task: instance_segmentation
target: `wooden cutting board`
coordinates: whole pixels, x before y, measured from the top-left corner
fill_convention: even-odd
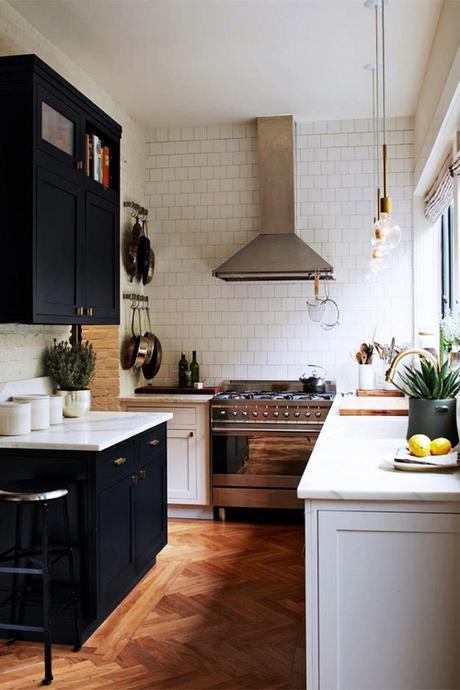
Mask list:
[[[357,389],[356,394],[359,397],[405,397],[401,391],[395,389],[393,390],[379,389],[367,390]]]
[[[135,388],[135,393],[142,394],[193,394],[214,395],[222,391],[220,387],[204,387],[200,389],[192,387],[165,387],[148,385],[146,386]]]
[[[408,416],[408,400],[403,397],[399,398],[391,397],[365,397],[357,398],[354,397],[350,398],[345,398],[339,409],[339,415],[344,416]]]

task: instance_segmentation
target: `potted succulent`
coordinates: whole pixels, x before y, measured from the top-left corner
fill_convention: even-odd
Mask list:
[[[459,441],[457,426],[457,395],[460,391],[460,369],[451,370],[447,361],[441,365],[434,356],[425,351],[407,350],[397,355],[386,377],[393,382],[396,387],[409,397],[409,422],[407,435],[408,439],[417,434],[423,434],[431,438],[447,438],[454,447]],[[404,367],[404,371],[399,373],[399,382],[395,383],[394,376],[399,361],[405,356],[410,354],[419,354],[426,359],[420,359],[420,367],[410,366]]]
[[[63,406],[64,417],[82,417],[91,409],[91,393],[89,386],[95,373],[96,355],[90,342],[80,343],[71,343],[64,341],[57,343],[55,339],[53,345],[45,350],[44,359],[44,366],[46,374],[52,378],[58,387],[56,393],[64,397]]]

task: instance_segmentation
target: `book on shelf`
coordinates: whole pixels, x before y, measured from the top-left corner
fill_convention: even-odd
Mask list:
[[[109,187],[110,181],[110,150],[108,146],[104,146],[102,150],[102,182],[104,186]]]
[[[99,182],[102,182],[101,166],[102,144],[100,138],[95,134],[92,135],[93,145],[93,179]]]
[[[110,147],[103,145],[102,141],[96,134],[90,133],[86,133],[85,138],[85,171],[88,176],[107,187],[110,187],[110,175],[111,153]]]

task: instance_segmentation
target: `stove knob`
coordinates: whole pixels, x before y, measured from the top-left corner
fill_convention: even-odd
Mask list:
[[[247,410],[242,410],[242,413],[241,413],[243,417],[247,417],[248,413]]]
[[[238,413],[237,410],[235,410],[232,412],[233,416],[234,416],[236,417]]]
[[[319,418],[321,417],[321,411],[318,410],[315,415],[318,419]]]
[[[308,409],[305,413],[305,417],[308,418],[311,416],[310,410],[309,412]]]
[[[288,410],[287,409],[284,413],[284,417],[289,417],[290,414]]]
[[[255,409],[252,413],[253,416],[256,417],[258,416],[258,411],[256,410]]]
[[[300,413],[297,409],[294,413],[294,415],[297,419],[300,415]]]
[[[227,412],[226,410],[222,409],[220,410],[219,411],[219,415],[222,416],[226,416]]]
[[[276,419],[279,415],[279,413],[276,409],[273,413],[273,415]]]
[[[268,417],[269,413],[268,410],[264,410],[263,412],[263,416],[266,417]]]

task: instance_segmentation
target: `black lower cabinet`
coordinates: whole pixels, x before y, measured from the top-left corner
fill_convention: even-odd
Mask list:
[[[164,424],[101,452],[0,450],[0,488],[13,480],[42,478],[44,483],[57,480],[69,489],[70,518],[72,538],[77,566],[77,577],[82,609],[82,636],[85,641],[133,588],[156,561],[156,557],[167,542],[166,447],[166,425]],[[14,530],[15,509],[13,504],[0,504],[0,552],[9,547]],[[70,613],[56,618],[53,628],[53,642],[69,644],[73,641],[72,618]],[[62,516],[57,504],[50,507],[50,534],[55,543],[62,543]],[[31,598],[23,608],[23,621],[40,624],[41,606]],[[40,536],[32,505],[25,521],[28,543],[38,542]],[[63,564],[59,563],[53,571],[52,580],[58,595],[59,584],[65,584],[69,576]],[[0,599],[7,595],[10,583],[8,576],[0,575]],[[1,621],[8,619],[8,608],[4,607],[0,611]],[[41,639],[36,635],[23,632],[23,639]],[[60,603],[58,596],[52,602],[52,608],[57,609]]]
[[[100,598],[101,612],[111,610],[113,603],[121,600],[136,578],[136,547],[134,527],[134,486],[130,475],[99,493],[98,517],[99,529],[99,562]]]
[[[166,491],[166,465],[157,457],[139,470],[140,480],[137,488],[136,507],[136,524],[138,567],[139,571],[144,572],[152,565],[153,554],[158,553],[165,545],[167,541],[166,514],[161,508]]]

